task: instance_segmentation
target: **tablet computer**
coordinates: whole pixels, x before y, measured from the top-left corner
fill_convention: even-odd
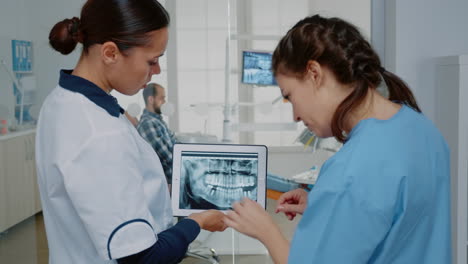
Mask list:
[[[211,209],[215,209],[224,211],[231,209],[232,203],[247,197],[257,202],[265,208],[266,202],[267,147],[262,145],[239,145],[217,144],[175,144],[173,151],[172,207],[174,216],[187,216],[193,213]]]

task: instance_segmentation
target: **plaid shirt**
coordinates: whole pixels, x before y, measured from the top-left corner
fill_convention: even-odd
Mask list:
[[[139,133],[153,148],[156,152],[161,162],[167,180],[169,184],[172,182],[172,156],[173,146],[176,142],[175,136],[173,132],[169,130],[161,115],[154,113],[150,112],[145,109],[142,115],[139,123],[137,129]]]

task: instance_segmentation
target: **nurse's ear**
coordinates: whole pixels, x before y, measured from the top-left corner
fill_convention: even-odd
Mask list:
[[[304,79],[310,81],[315,85],[313,86],[319,87],[321,84],[323,80],[323,72],[322,65],[316,61],[314,60],[309,60],[307,64],[307,70],[305,74]]]
[[[101,56],[105,64],[113,64],[117,62],[120,55],[121,56],[122,55],[116,44],[113,42],[110,41],[103,43],[101,47]]]

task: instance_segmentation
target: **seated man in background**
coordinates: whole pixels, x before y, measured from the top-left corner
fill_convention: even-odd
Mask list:
[[[174,133],[168,128],[161,115],[161,107],[165,102],[165,90],[161,85],[154,83],[149,83],[143,91],[143,97],[146,106],[138,124],[137,129],[140,135],[151,145],[158,155],[164,170],[167,181],[170,187],[172,180],[172,155],[173,145],[177,142]]]

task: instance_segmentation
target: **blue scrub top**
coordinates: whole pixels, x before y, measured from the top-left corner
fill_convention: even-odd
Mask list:
[[[386,120],[368,119],[360,122],[352,131],[342,149],[323,165],[317,183],[309,195],[307,208],[297,227],[290,249],[289,263],[316,263],[321,264],[334,263],[451,263],[450,208],[450,175],[449,150],[445,141],[433,124],[423,115],[406,106],[402,107],[392,118]]]

